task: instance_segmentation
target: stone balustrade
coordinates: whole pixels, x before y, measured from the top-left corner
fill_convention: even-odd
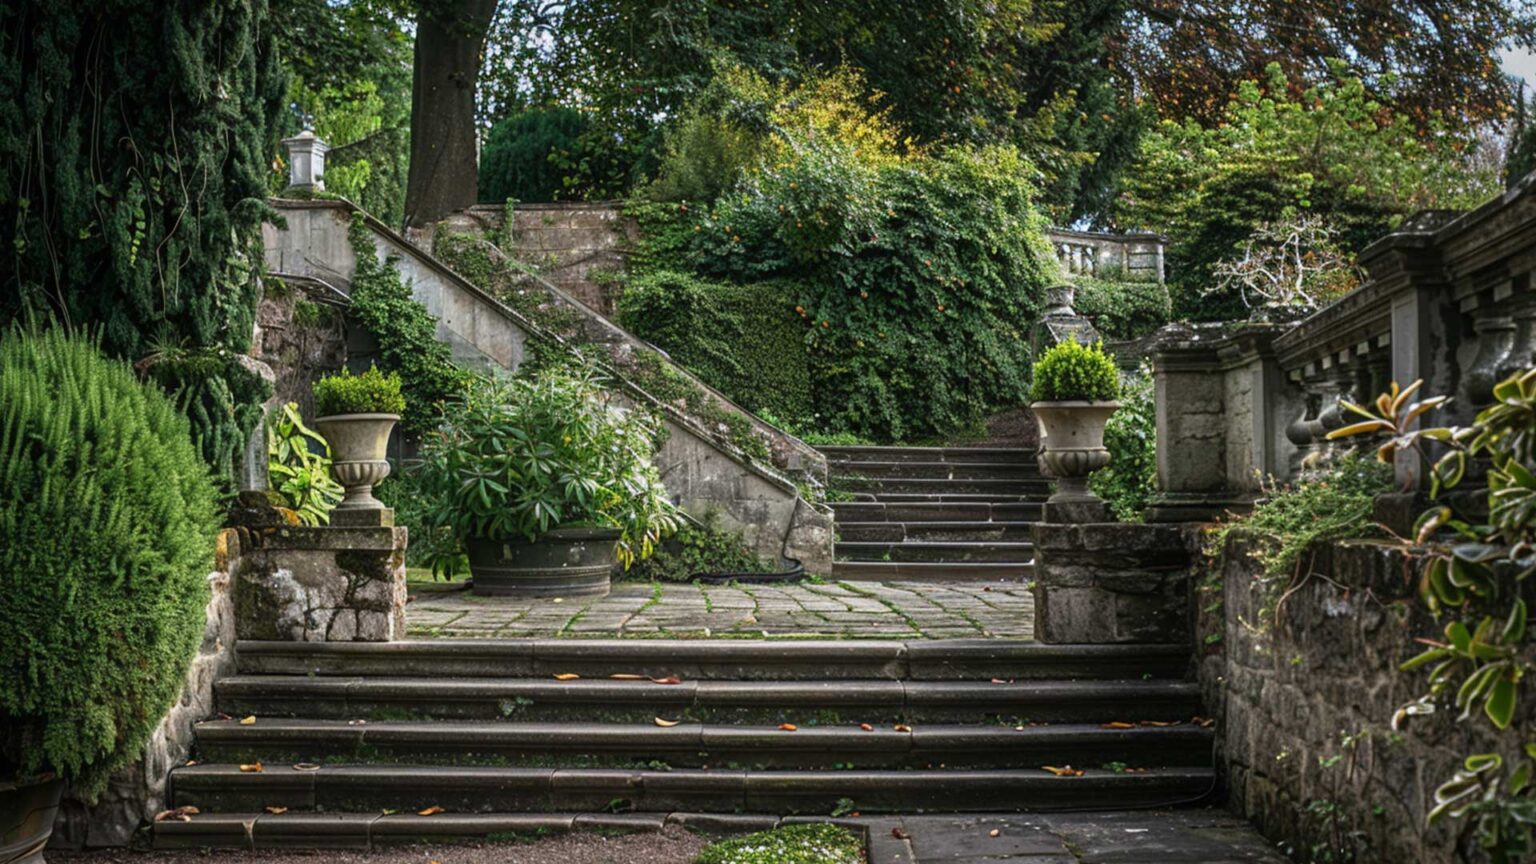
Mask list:
[[[1164,278],[1164,248],[1167,242],[1159,235],[1148,233],[1129,233],[1123,234],[1079,231],[1050,227],[1045,231],[1063,271],[1066,275],[1108,278],[1151,279],[1162,282]]]
[[[1161,499],[1148,514],[1153,519],[1207,518],[1245,506],[1261,493],[1261,477],[1294,478],[1346,444],[1327,440],[1328,433],[1352,421],[1342,402],[1368,402],[1396,381],[1403,385],[1422,379],[1421,396],[1451,395],[1454,401],[1429,422],[1464,423],[1490,402],[1493,385],[1514,371],[1536,365],[1536,295],[1530,283],[1536,264],[1536,194],[1527,181],[1478,209],[1464,213],[1432,211],[1419,214],[1361,252],[1360,263],[1369,276],[1357,290],[1295,324],[1253,324],[1207,328],[1171,326],[1160,333],[1152,349],[1158,390],[1159,480]],[[1422,485],[1424,468],[1416,454],[1403,454],[1396,467],[1403,489]]]

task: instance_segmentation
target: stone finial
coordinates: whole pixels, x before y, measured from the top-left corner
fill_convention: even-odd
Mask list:
[[[1046,289],[1046,307],[1042,314],[1046,317],[1074,317],[1076,313],[1073,308],[1075,300],[1075,286],[1069,283],[1060,283]]]
[[[324,179],[325,156],[331,147],[308,128],[296,135],[281,142],[287,151],[290,170],[289,188],[313,191],[324,191]]]

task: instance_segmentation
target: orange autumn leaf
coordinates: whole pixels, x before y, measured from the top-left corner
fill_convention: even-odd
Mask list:
[[[439,814],[444,812],[444,808],[435,805],[417,812],[417,815],[427,817]]]
[[[867,732],[872,731],[874,727],[868,723],[862,723],[858,725],[860,729]]]
[[[630,673],[615,673],[608,676],[611,680],[645,680],[646,676]]]
[[[180,807],[163,811],[156,814],[153,821],[157,822],[161,822],[173,820],[178,821],[187,822],[191,821],[191,816],[196,815],[200,812],[198,808],[190,805]]]
[[[1113,721],[1102,724],[1103,728],[1112,729],[1131,729],[1136,728],[1134,724],[1121,721]]]
[[[652,683],[662,685],[676,685],[681,683],[681,679],[677,676],[673,675],[659,678],[654,677],[649,679]]]
[[[257,718],[253,715],[244,718],[239,721],[239,725],[253,725],[257,722]]]
[[[557,680],[563,681],[579,679],[579,675],[575,673],[559,673],[552,676]]]
[[[264,808],[267,813],[274,815],[281,815],[288,812],[289,808],[284,806],[272,806],[270,805]]]
[[[777,727],[783,731],[792,732],[797,731],[798,727],[794,724],[790,723],[782,723]]]
[[[894,731],[899,732],[911,732],[912,730],[911,726],[906,724],[895,724]]]
[[[259,761],[253,763],[243,764],[239,765],[239,770],[244,773],[262,773],[264,769],[261,762]]]
[[[1072,777],[1083,776],[1084,771],[1080,769],[1075,769],[1070,766],[1057,767],[1048,766],[1041,766],[1043,770],[1047,771],[1058,777]]]

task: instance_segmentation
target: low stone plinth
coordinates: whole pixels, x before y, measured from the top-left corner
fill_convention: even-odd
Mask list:
[[[1190,604],[1191,538],[1182,526],[1106,523],[1068,525],[1040,523],[1032,529],[1035,552],[1035,638],[1041,642],[1059,644],[1148,643],[1178,643],[1190,640]]]
[[[405,636],[405,553],[408,531],[402,527],[275,527],[251,530],[235,586],[236,629],[240,639],[291,641],[391,641]]]

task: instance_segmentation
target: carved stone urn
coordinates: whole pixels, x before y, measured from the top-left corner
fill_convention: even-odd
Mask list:
[[[386,511],[385,505],[373,496],[373,487],[389,475],[391,467],[385,457],[390,433],[400,417],[395,414],[360,413],[323,416],[316,419],[316,425],[331,447],[332,459],[331,474],[346,490],[343,499],[337,506],[333,519],[344,514],[361,515],[350,511]],[[352,520],[344,517],[343,522],[353,524]]]
[[[1102,500],[1087,489],[1088,474],[1109,464],[1110,454],[1103,444],[1105,425],[1108,419],[1121,405],[1118,401],[1071,400],[1067,401],[1038,401],[1031,403],[1030,408],[1040,426],[1041,438],[1039,460],[1041,471],[1056,481],[1057,491],[1047,500],[1056,505],[1102,505]]]

